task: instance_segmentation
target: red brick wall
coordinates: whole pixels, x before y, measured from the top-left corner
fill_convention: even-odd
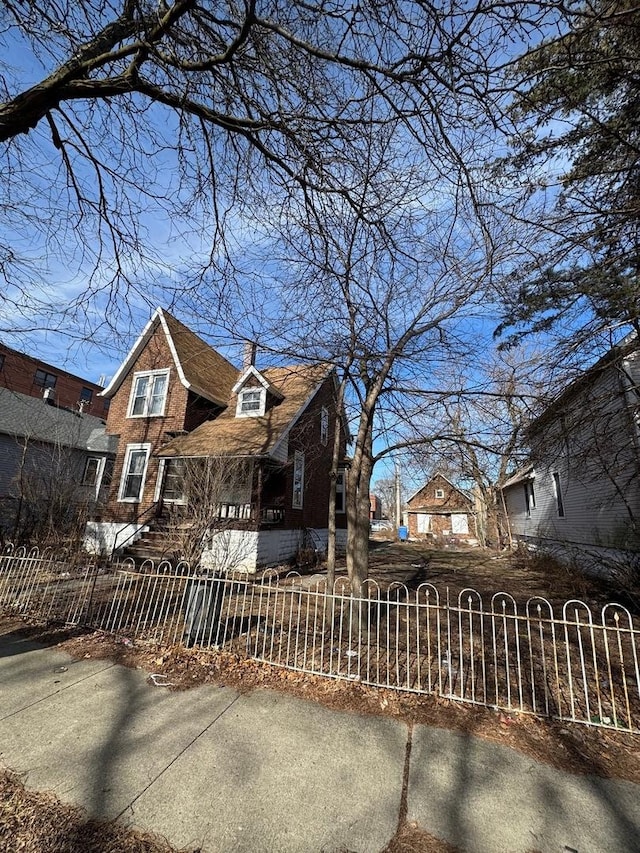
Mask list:
[[[36,370],[40,369],[56,377],[52,398],[58,406],[77,410],[83,387],[93,392],[92,401],[84,406],[83,412],[100,417],[106,416],[108,406],[103,398],[97,396],[103,387],[32,357],[14,350],[0,343],[0,386],[8,388],[14,391],[36,397],[43,397],[43,387],[35,382]]]
[[[377,496],[372,494],[370,497],[370,511],[369,516],[371,520],[378,520],[382,518],[382,507],[380,498]]]
[[[462,509],[471,510],[471,501],[443,477],[437,475],[407,503],[410,510],[425,507],[433,509],[450,510],[457,511]],[[444,492],[444,496],[440,498],[436,497],[436,492],[439,488]]]
[[[159,325],[112,399],[107,422],[107,433],[119,435],[119,440],[107,510],[109,520],[127,521],[132,519],[152,506],[157,479],[159,460],[152,455],[171,438],[167,433],[185,429],[188,409],[188,391],[180,382],[175,364],[161,326]],[[136,372],[166,369],[170,370],[164,415],[144,418],[139,417],[131,418],[127,417],[134,376]],[[118,498],[127,446],[134,443],[149,443],[151,448],[141,503],[119,502]]]
[[[291,431],[289,442],[289,463],[286,470],[285,483],[285,505],[287,518],[292,520],[286,527],[310,527],[324,529],[328,524],[328,511],[330,484],[329,472],[331,467],[335,427],[335,404],[333,379],[329,377],[318,392],[301,418]],[[294,455],[295,450],[301,450],[305,455],[305,471],[303,509],[299,510],[292,508]],[[324,406],[329,411],[329,423],[328,440],[326,446],[321,443],[321,411]],[[336,527],[346,528],[346,514],[339,512],[336,516]],[[340,456],[344,457],[346,446],[343,435]]]

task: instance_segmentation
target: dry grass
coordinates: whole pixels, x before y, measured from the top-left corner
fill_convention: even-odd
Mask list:
[[[455,847],[449,843],[436,838],[428,833],[416,823],[412,822],[403,825],[381,853],[459,853],[459,848]]]
[[[176,849],[161,837],[127,828],[114,822],[89,819],[83,811],[77,807],[61,803],[54,794],[28,791],[17,774],[0,768],[0,851],[26,853],[177,853]]]

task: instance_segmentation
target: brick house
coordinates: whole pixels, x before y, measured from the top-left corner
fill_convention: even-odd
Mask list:
[[[380,520],[382,517],[382,503],[380,497],[374,494],[370,494],[370,501],[369,520]]]
[[[410,538],[419,539],[433,539],[437,537],[449,537],[470,543],[477,541],[477,531],[473,500],[463,491],[457,487],[442,474],[436,473],[431,479],[408,499],[406,512],[408,529]]]
[[[11,348],[0,342],[0,386],[22,395],[46,399],[50,404],[99,417],[106,417],[110,400],[99,396],[102,386]]]
[[[87,525],[87,544],[91,549],[109,552],[155,532],[156,540],[168,521],[182,528],[195,527],[199,506],[194,505],[193,496],[207,479],[201,503],[209,503],[210,527],[200,559],[203,565],[243,567],[252,570],[259,566],[283,562],[293,557],[302,545],[306,529],[314,529],[316,541],[326,540],[335,412],[335,375],[326,365],[298,365],[257,369],[254,350],[247,352],[241,371],[163,309],[158,308],[102,395],[111,400],[106,431],[119,439],[110,494],[103,514]],[[344,471],[338,475],[337,526],[345,536]],[[341,458],[345,450],[345,435],[341,435]]]

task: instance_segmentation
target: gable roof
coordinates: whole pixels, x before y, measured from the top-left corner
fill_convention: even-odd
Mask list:
[[[164,332],[174,360],[180,382],[188,389],[200,396],[220,406],[226,406],[232,389],[238,378],[239,372],[230,362],[164,309],[158,308],[154,313],[113,378],[100,396],[111,397],[115,394],[155,331],[160,326]]]
[[[266,371],[260,372],[254,365],[250,365],[240,376],[231,390],[233,394],[238,394],[251,375],[261,386],[278,399],[282,399],[282,392],[265,378]]]
[[[594,384],[603,374],[611,368],[616,368],[628,358],[640,352],[640,342],[635,333],[630,333],[619,343],[615,345],[598,360],[565,386],[537,417],[532,420],[526,428],[525,433],[529,437],[555,417],[567,404],[583,390]]]
[[[518,469],[512,474],[509,477],[499,488],[503,490],[512,486],[526,482],[529,482],[535,479],[535,470],[533,465],[529,463]]]
[[[235,418],[235,406],[230,406],[214,420],[204,422],[189,434],[175,438],[158,451],[158,455],[164,457],[186,456],[249,456],[264,455],[277,457],[278,449],[313,398],[326,378],[330,375],[331,368],[324,364],[314,365],[299,365],[265,369],[260,372],[265,380],[281,394],[281,401],[267,410],[262,417]]]
[[[118,440],[117,436],[107,436],[105,430],[105,421],[98,417],[51,405],[45,400],[0,387],[0,432],[15,438],[96,452],[115,453]]]
[[[406,503],[408,504],[438,478],[445,480],[450,486],[464,498],[472,504],[472,498],[464,491],[458,487],[448,478],[440,472],[436,472],[429,480],[420,487],[407,499]]]

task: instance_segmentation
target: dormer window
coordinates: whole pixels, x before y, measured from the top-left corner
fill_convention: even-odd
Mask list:
[[[266,389],[262,388],[251,388],[242,391],[238,394],[238,398],[236,414],[237,417],[250,417],[261,416],[265,414],[266,393]]]
[[[276,388],[252,365],[246,370],[233,387],[232,392],[237,395],[236,417],[257,417],[265,415],[268,403],[270,407],[277,404],[283,397],[282,393]]]

